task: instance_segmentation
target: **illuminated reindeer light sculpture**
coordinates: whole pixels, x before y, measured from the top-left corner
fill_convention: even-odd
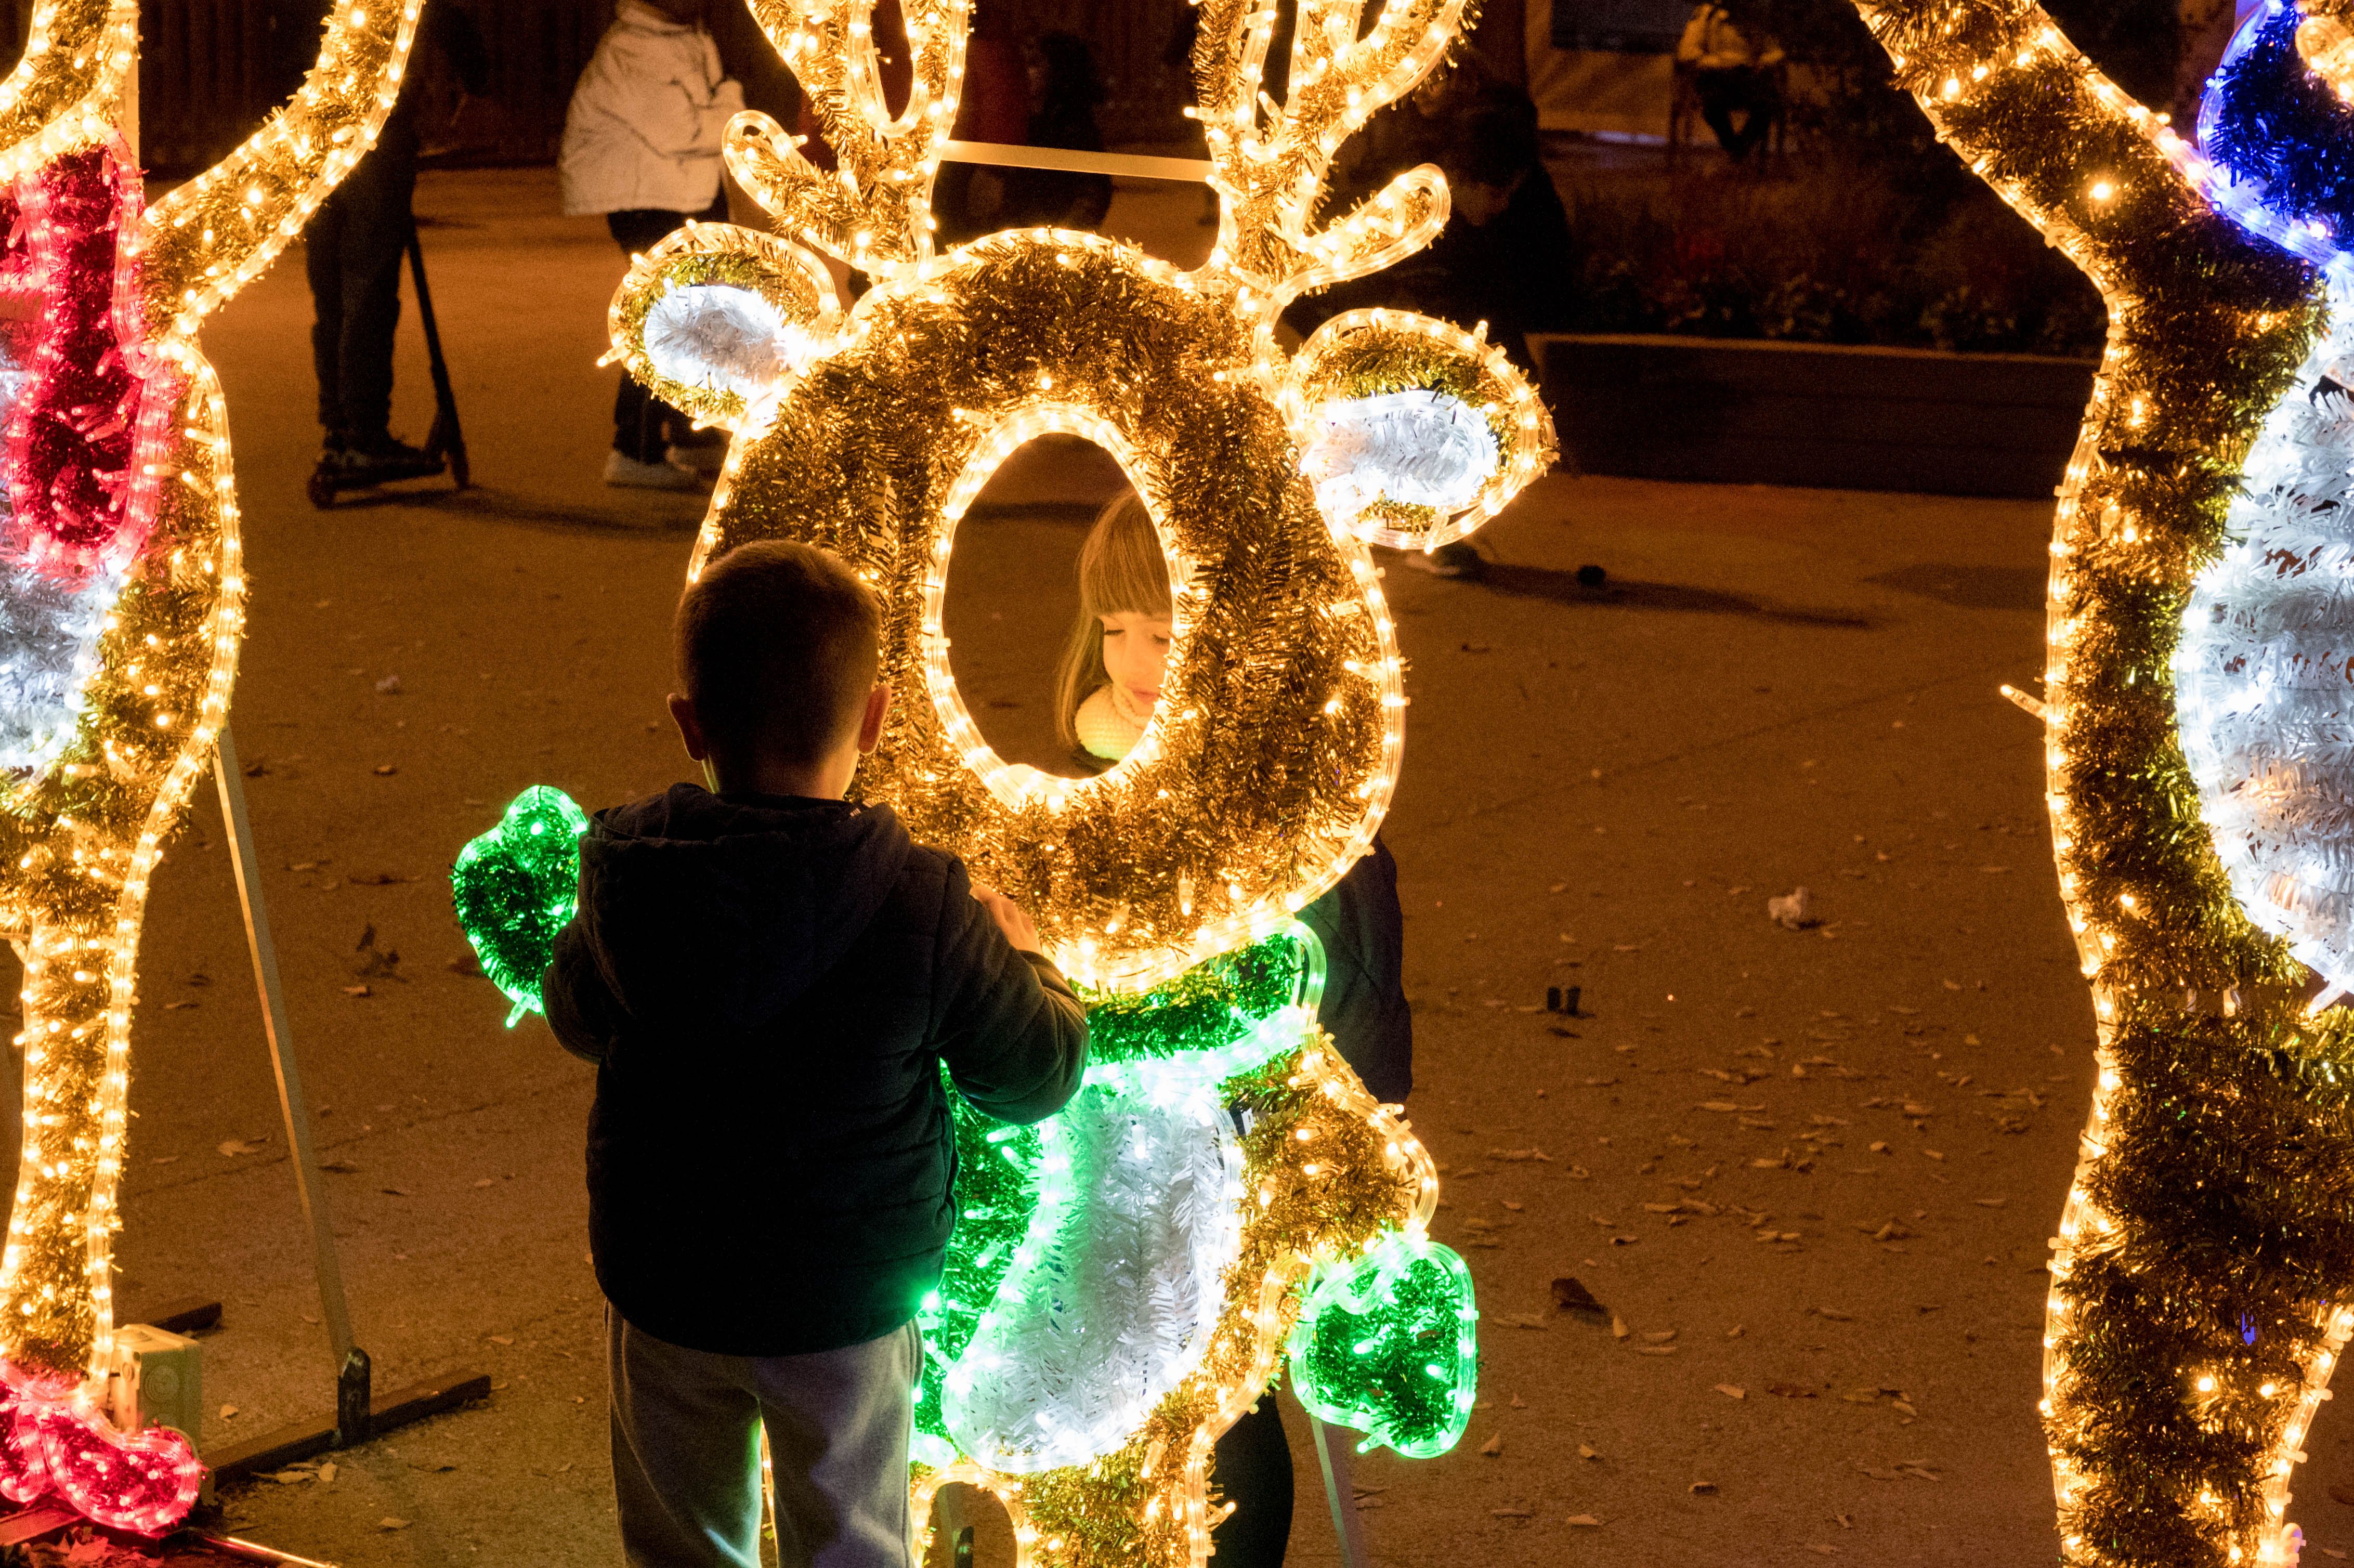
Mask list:
[[[2300,1537],[2285,1518],[2300,1443],[2354,1327],[2354,1017],[2327,1005],[2354,978],[2354,270],[2342,245],[2354,221],[2354,37],[2341,0],[2268,0],[2244,26],[2207,91],[2195,144],[2097,73],[2039,7],[2019,0],[1859,0],[1863,16],[1945,142],[2097,283],[2109,305],[2109,340],[2060,496],[2052,546],[2045,696],[2017,699],[2046,723],[2048,793],[2062,891],[2094,995],[2100,1069],[2078,1169],[2055,1239],[2041,1409],[2052,1450],[2064,1560],[2080,1565],[2294,1563]]]
[[[1314,1025],[1321,953],[1290,916],[1363,853],[1388,806],[1403,743],[1402,665],[1367,544],[1436,547],[1490,518],[1550,461],[1552,430],[1532,388],[1480,335],[1404,312],[1343,313],[1288,355],[1276,342],[1277,313],[1301,291],[1386,267],[1431,239],[1447,216],[1443,177],[1418,167],[1340,221],[1320,221],[1323,176],[1340,143],[1438,62],[1463,0],[1388,0],[1365,26],[1363,0],[1302,0],[1282,108],[1258,90],[1274,9],[1206,0],[1194,63],[1223,224],[1209,261],[1189,274],[1092,233],[1013,231],[934,256],[928,198],[961,78],[968,0],[905,4],[914,87],[900,114],[884,104],[865,0],[752,0],[752,9],[815,108],[840,166],[820,172],[772,120],[741,114],[726,133],[728,164],[785,236],[694,224],[635,261],[611,312],[616,356],[660,396],[736,434],[690,572],[741,540],[782,536],[826,545],[875,586],[884,608],[884,669],[902,700],[853,787],[1032,909],[1051,952],[1091,998],[1092,1060],[1081,1096],[1038,1129],[999,1128],[960,1107],[959,1226],[941,1288],[919,1305],[928,1358],[917,1404],[918,1513],[949,1479],[986,1488],[1007,1504],[1023,1561],[1051,1565],[1198,1564],[1208,1552],[1210,1448],[1288,1354],[1310,1407],[1411,1454],[1444,1452],[1468,1420],[1475,1367],[1469,1272],[1424,1232],[1438,1190],[1429,1158],[1391,1108],[1377,1106]],[[1002,760],[981,737],[951,677],[940,612],[956,523],[991,473],[1020,444],[1050,430],[1087,436],[1119,459],[1152,516],[1171,567],[1176,644],[1151,724],[1128,758],[1097,779],[1060,779]],[[525,1009],[571,903],[580,813],[556,790],[537,790],[459,858],[456,901],[490,974]],[[854,306],[813,251],[832,255],[874,280]]]
[[[419,0],[345,1],[328,25],[319,62],[295,101],[221,164],[146,210],[141,183],[113,131],[136,55],[138,6],[130,0],[41,0],[23,61],[0,87],[0,196],[9,234],[0,290],[39,300],[38,317],[0,335],[0,927],[21,934],[26,1094],[23,1156],[0,1277],[0,1494],[60,1500],[111,1526],[159,1531],[186,1514],[202,1474],[186,1438],[163,1427],[126,1436],[110,1429],[98,1404],[112,1355],[110,1259],[123,1149],[138,938],[152,870],[225,723],[246,599],[225,407],[217,379],[195,345],[201,321],[265,268],[370,145],[392,103],[418,20]]]

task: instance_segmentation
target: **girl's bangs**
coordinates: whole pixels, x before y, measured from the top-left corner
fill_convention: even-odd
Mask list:
[[[1083,548],[1079,562],[1079,585],[1084,614],[1089,617],[1126,612],[1167,615],[1172,605],[1166,560],[1156,531],[1140,499],[1132,493],[1112,503],[1099,515]]]

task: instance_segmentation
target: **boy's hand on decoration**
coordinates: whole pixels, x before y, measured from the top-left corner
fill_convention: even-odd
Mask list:
[[[970,884],[971,895],[983,906],[1011,945],[1018,951],[1043,955],[1037,931],[1029,915],[1017,905],[988,885],[976,881]]]

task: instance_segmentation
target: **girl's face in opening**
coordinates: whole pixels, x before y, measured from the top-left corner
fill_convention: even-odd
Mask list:
[[[1158,699],[1172,640],[1172,621],[1169,616],[1130,611],[1101,615],[1103,662],[1110,680],[1125,690],[1140,711],[1149,714]]]

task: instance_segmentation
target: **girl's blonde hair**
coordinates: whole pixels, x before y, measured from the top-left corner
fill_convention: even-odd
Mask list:
[[[1089,695],[1110,681],[1102,656],[1102,616],[1127,612],[1166,617],[1172,612],[1167,566],[1159,535],[1140,498],[1132,492],[1107,505],[1098,514],[1080,551],[1077,563],[1078,612],[1055,671],[1055,732],[1064,745],[1075,750],[1081,747],[1075,723],[1079,707]]]

